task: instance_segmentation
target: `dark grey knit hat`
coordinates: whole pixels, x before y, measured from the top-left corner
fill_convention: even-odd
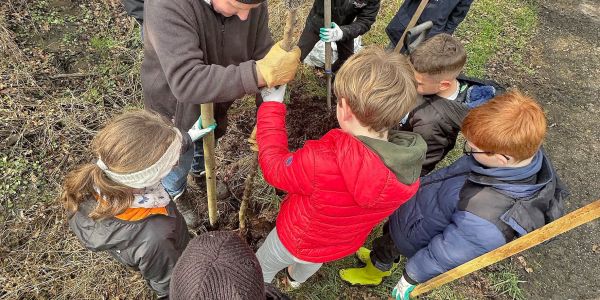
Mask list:
[[[264,0],[235,0],[238,2],[246,4],[258,4],[266,1]]]
[[[252,300],[265,299],[265,293],[262,272],[258,261],[252,250],[248,246],[236,233],[227,231],[216,231],[203,234],[191,240],[179,259],[173,270],[170,283],[170,300],[214,299],[225,300],[245,299]]]

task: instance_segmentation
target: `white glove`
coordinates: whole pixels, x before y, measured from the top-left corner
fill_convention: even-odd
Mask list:
[[[284,84],[276,87],[268,88],[266,87],[261,89],[261,94],[264,102],[276,102],[283,103],[284,98],[286,90],[286,84]]]
[[[410,300],[409,296],[412,291],[415,287],[416,286],[411,284],[405,279],[403,275],[400,281],[399,281],[395,287],[392,292],[392,297],[397,300]]]
[[[200,117],[194,124],[191,129],[188,130],[188,134],[189,134],[192,141],[195,141],[203,137],[207,134],[212,131],[216,128],[216,123],[214,123],[208,127],[203,129],[201,125],[202,122]]]
[[[319,33],[320,39],[324,42],[336,42],[342,39],[343,35],[343,31],[341,29],[336,23],[332,22],[331,24],[331,28],[326,28],[324,27],[320,28],[320,35]]]

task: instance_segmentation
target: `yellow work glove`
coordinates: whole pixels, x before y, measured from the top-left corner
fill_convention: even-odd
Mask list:
[[[296,73],[300,62],[301,51],[296,45],[291,51],[287,52],[281,46],[281,41],[273,46],[263,59],[256,61],[256,65],[266,84],[269,88],[285,84],[294,79]]]

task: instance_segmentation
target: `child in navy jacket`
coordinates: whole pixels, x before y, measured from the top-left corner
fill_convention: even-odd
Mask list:
[[[567,193],[541,146],[546,130],[546,121],[542,108],[532,99],[516,91],[511,91],[497,97],[483,105],[470,111],[464,121],[462,130],[466,140],[463,151],[466,155],[448,167],[423,177],[418,193],[391,216],[382,236],[373,242],[373,251],[363,248],[356,253],[367,266],[363,268],[342,270],[353,284],[379,284],[382,278],[390,275],[400,255],[408,257],[402,278],[392,293],[395,298],[405,300],[417,283],[422,283],[545,225],[563,215],[563,199]]]

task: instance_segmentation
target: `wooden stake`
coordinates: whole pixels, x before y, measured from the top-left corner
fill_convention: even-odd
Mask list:
[[[297,9],[289,9],[287,13],[286,20],[286,24],[285,24],[283,37],[282,44],[282,48],[286,51],[291,51],[295,45],[293,36],[294,26],[297,20]]]
[[[417,285],[410,295],[411,299],[420,295],[428,292],[442,285],[460,278],[473,272],[512,256],[577,227],[581,225],[592,221],[600,217],[600,199],[599,199],[550,223],[507,244],[457,267],[449,271],[429,280],[422,284]]]
[[[421,0],[421,1],[415,12],[413,16],[409,22],[403,33],[394,50],[397,53],[399,53],[403,46],[405,37],[409,29],[410,29],[415,26],[422,13],[427,5],[429,1],[430,0]]]
[[[214,131],[212,131],[203,137],[203,144],[205,164],[207,191],[207,195],[209,218],[210,225],[215,226],[218,220],[216,184],[216,179],[215,144],[215,138]],[[213,103],[207,103],[205,104],[201,104],[201,113],[202,127],[205,128],[215,123]]]
[[[246,213],[250,199],[251,198],[254,184],[254,179],[256,175],[258,167],[258,151],[256,139],[256,132],[257,128],[255,126],[248,141],[250,147],[253,151],[253,153],[250,172],[245,180],[244,185],[244,190],[240,206],[239,215],[239,224],[240,234],[243,236],[246,230]]]
[[[331,89],[332,81],[332,70],[331,72],[332,64],[332,49],[331,42],[325,42],[325,70],[327,78],[327,109],[331,111],[331,103],[332,93]],[[324,28],[331,28],[331,0],[324,0]]]
[[[254,179],[256,175],[258,167],[258,148],[256,140],[256,135],[257,127],[255,125],[248,141],[251,149],[254,151],[252,159],[250,172],[244,183],[244,191],[239,213],[240,232],[241,236],[245,233],[246,227],[245,217],[246,219],[246,213],[252,193],[254,184]],[[288,0],[284,2],[287,8],[287,14],[282,43],[283,50],[290,52],[296,44],[293,37],[294,27],[297,21],[297,9],[301,2]]]

